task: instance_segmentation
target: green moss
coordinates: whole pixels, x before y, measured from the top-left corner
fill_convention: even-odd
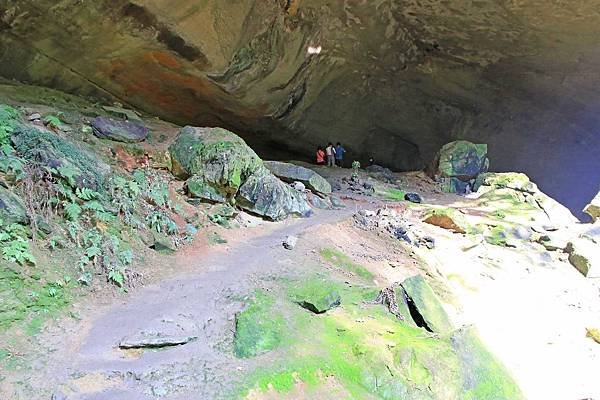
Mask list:
[[[207,184],[215,188],[218,192],[233,195],[247,178],[262,167],[262,161],[256,154],[240,137],[222,128],[197,128],[185,127],[180,133],[176,140],[169,148],[173,163],[173,173],[184,179],[195,175],[199,177]]]
[[[417,275],[403,281],[401,285],[408,298],[410,298],[414,305],[418,310],[429,328],[433,331],[439,333],[447,333],[453,330],[453,326],[440,301],[437,296],[426,282],[423,276]]]
[[[349,257],[343,253],[337,250],[329,248],[323,248],[320,253],[324,260],[332,264],[337,268],[346,271],[350,272],[364,279],[373,280],[373,274],[363,266],[355,262]]]
[[[487,243],[494,245],[501,246],[506,246],[508,237],[505,230],[503,226],[499,225],[490,227],[484,237]]]
[[[242,358],[252,357],[269,351],[277,347],[283,341],[284,327],[284,320],[282,315],[277,310],[275,306],[275,301],[273,297],[262,291],[257,291],[254,296],[254,299],[249,303],[247,307],[236,316],[236,328],[234,344],[234,352],[237,357]]]
[[[343,396],[335,398],[354,399],[460,399],[467,398],[475,400],[521,399],[518,389],[506,371],[482,346],[476,337],[455,335],[450,338],[446,335],[432,336],[422,329],[400,321],[394,317],[381,305],[365,305],[364,300],[373,300],[377,292],[376,288],[351,286],[331,281],[321,276],[320,283],[325,287],[334,287],[341,293],[342,306],[321,315],[308,314],[295,304],[295,292],[302,292],[305,281],[312,281],[314,277],[288,283],[289,301],[259,300],[264,305],[253,310],[251,319],[261,321],[283,313],[285,324],[278,324],[277,333],[287,339],[278,341],[277,345],[281,350],[267,368],[263,365],[246,376],[233,398],[244,398],[251,389],[259,393],[274,391],[282,395],[291,392],[300,382],[305,393],[319,392],[319,396],[339,395],[337,390],[326,386],[333,381],[343,389]]]
[[[0,265],[0,296],[3,300],[0,306],[0,330],[8,329],[16,324],[24,324],[26,334],[35,335],[40,329],[45,319],[55,315],[70,303],[71,298],[66,287],[56,284],[45,283],[45,279],[36,279],[17,271],[6,265]]]
[[[376,193],[378,194],[382,197],[388,200],[395,201],[404,201],[405,199],[405,192],[401,190],[393,188],[392,188]]]
[[[335,284],[327,279],[317,277],[306,280],[300,284],[296,284],[290,291],[291,299],[305,308],[316,313],[322,313],[327,311],[334,307],[338,306],[341,302],[341,297],[339,291],[339,285]]]
[[[523,399],[523,395],[518,387],[507,371],[485,347],[472,327],[467,327],[461,329],[454,333],[451,339],[452,344],[455,351],[461,360],[461,367],[463,371],[463,387],[465,391],[463,398],[469,400],[475,400],[488,399],[492,400],[511,399]]]

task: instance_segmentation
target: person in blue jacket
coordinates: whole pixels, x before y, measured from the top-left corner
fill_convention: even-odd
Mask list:
[[[336,165],[339,167],[343,167],[343,162],[346,151],[339,141],[337,143],[335,149],[335,155]]]

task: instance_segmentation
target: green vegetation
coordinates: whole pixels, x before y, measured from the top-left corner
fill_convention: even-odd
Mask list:
[[[337,250],[328,248],[323,248],[320,253],[324,260],[330,263],[335,267],[341,270],[346,271],[368,280],[373,280],[373,274],[363,266],[354,262],[351,258],[341,252]]]
[[[52,280],[48,275],[41,277],[47,272],[42,270],[33,270],[28,274],[7,264],[0,263],[0,296],[3,300],[0,305],[0,330],[7,329],[17,322],[26,322],[25,331],[31,335],[36,334],[45,318],[52,316],[69,304],[70,300],[69,290],[72,286],[71,280],[68,276],[61,279]]]
[[[380,192],[378,194],[385,199],[393,201],[404,201],[405,199],[405,192],[401,190],[395,188],[391,188]]]
[[[247,307],[236,316],[236,330],[234,346],[234,352],[237,357],[246,358],[258,355],[264,353],[277,347],[283,341],[284,327],[284,319],[275,306],[275,299],[265,292],[258,291],[254,294],[254,298],[247,306]]]
[[[28,231],[27,227],[16,223],[8,224],[0,217],[0,252],[4,260],[17,263],[22,265],[27,264],[35,264],[35,257],[30,253],[28,238]]]
[[[259,393],[274,391],[281,395],[290,392],[299,382],[306,393],[328,391],[327,385],[333,380],[343,388],[344,398],[355,399],[373,398],[390,399],[406,398],[413,399],[467,398],[480,400],[505,398],[516,399],[522,398],[512,379],[490,354],[472,337],[465,334],[434,337],[423,330],[400,321],[380,305],[365,306],[364,300],[375,298],[377,291],[372,288],[348,287],[335,282],[322,281],[324,285],[339,288],[343,305],[324,314],[316,315],[301,309],[295,302],[297,298],[296,292],[302,292],[305,280],[290,283],[291,293],[288,301],[275,304],[273,299],[262,307],[254,307],[249,317],[254,321],[271,321],[274,312],[285,315],[285,319],[277,319],[278,323],[256,331],[276,332],[277,336],[287,340],[277,340],[275,346],[267,346],[271,349],[278,348],[277,356],[269,368],[262,367],[248,374],[234,398],[244,398],[251,389]],[[272,298],[280,298],[276,292]]]

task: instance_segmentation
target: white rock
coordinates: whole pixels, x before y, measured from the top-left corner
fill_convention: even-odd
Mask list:
[[[295,247],[297,243],[298,239],[297,237],[290,235],[291,236],[287,236],[285,240],[283,242],[283,247],[288,250],[293,250]]]

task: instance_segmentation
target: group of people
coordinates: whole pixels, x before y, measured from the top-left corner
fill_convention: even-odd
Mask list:
[[[332,167],[334,166],[343,167],[344,156],[346,151],[339,141],[335,146],[330,142],[326,148],[320,147],[317,148],[316,159],[316,163],[319,165],[325,165]]]

